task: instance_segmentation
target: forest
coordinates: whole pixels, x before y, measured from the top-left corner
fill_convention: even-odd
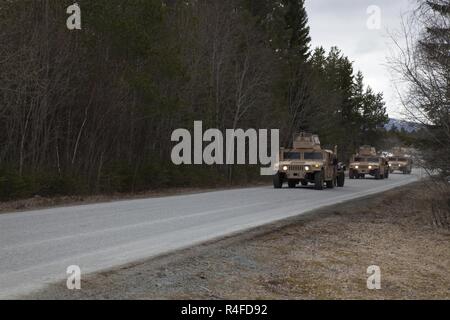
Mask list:
[[[178,128],[191,128],[195,120],[201,120],[205,128],[232,129],[279,129],[281,146],[290,146],[294,132],[307,131],[319,134],[324,146],[338,145],[340,159],[345,162],[360,144],[379,145],[385,133],[383,128],[388,119],[382,93],[374,92],[364,81],[364,75],[353,67],[353,62],[338,47],[326,48],[312,46],[304,0],[95,0],[77,0],[82,14],[82,30],[68,30],[66,26],[67,9],[74,1],[58,0],[0,0],[0,200],[24,197],[119,192],[136,192],[154,188],[196,186],[215,186],[225,184],[249,183],[260,179],[258,166],[176,166],[170,161],[172,132]]]

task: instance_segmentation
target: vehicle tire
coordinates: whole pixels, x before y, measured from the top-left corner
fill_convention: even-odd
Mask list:
[[[350,169],[349,174],[349,179],[353,179],[351,180],[355,179],[355,176],[352,169],[351,171]]]
[[[323,190],[324,188],[324,179],[323,172],[317,172],[315,175],[314,179],[315,181],[315,189],[318,190]]]
[[[379,170],[377,170],[375,174],[375,178],[376,180],[380,180],[381,179],[381,175]]]
[[[341,173],[338,173],[337,180],[337,186],[340,187],[344,187],[345,181],[345,175],[342,171]]]
[[[331,181],[325,181],[326,185],[327,188],[332,189],[334,188],[334,180],[329,180]]]
[[[304,180],[302,180],[301,183],[302,186],[307,186],[308,184],[308,182]]]
[[[297,183],[297,181],[293,180],[288,180],[288,187],[291,188],[291,189],[296,187]]]
[[[275,189],[279,189],[282,188],[283,184],[283,180],[279,173],[278,173],[273,176],[273,185]]]

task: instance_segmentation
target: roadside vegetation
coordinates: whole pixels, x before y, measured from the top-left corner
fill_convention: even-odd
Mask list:
[[[412,12],[404,17],[402,29],[396,34],[391,35],[398,53],[392,57],[390,65],[396,77],[399,88],[399,96],[409,119],[420,124],[422,128],[421,133],[414,142],[415,147],[420,151],[420,157],[423,161],[421,165],[431,172],[439,172],[442,178],[449,181],[450,173],[450,40],[450,0],[419,0],[417,4],[417,8]],[[406,87],[406,91],[401,89]]]
[[[387,118],[383,96],[365,85],[363,74],[354,69],[352,63],[339,48],[311,48],[308,21],[303,0],[207,0],[195,1],[157,0],[78,0],[82,14],[82,31],[70,31],[65,28],[66,8],[74,2],[66,0],[0,0],[0,200],[37,196],[137,192],[154,188],[209,186],[244,183],[259,180],[258,168],[254,167],[199,166],[177,167],[170,163],[171,132],[178,128],[192,128],[193,120],[202,120],[205,128],[231,129],[240,128],[277,128],[281,130],[281,144],[288,147],[295,131],[304,130],[319,134],[324,146],[339,145],[340,158],[345,161],[360,144],[379,145]]]

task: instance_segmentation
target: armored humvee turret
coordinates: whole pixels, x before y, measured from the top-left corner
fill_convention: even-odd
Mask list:
[[[392,173],[396,171],[400,171],[404,174],[411,174],[413,162],[411,156],[407,155],[407,150],[404,148],[399,147],[395,147],[392,151],[392,155],[389,159],[389,165],[390,173]]]
[[[352,157],[349,168],[349,179],[355,179],[364,178],[367,174],[372,176],[376,179],[384,179],[389,177],[389,172],[388,161],[383,155],[377,154],[376,149],[370,146],[363,146],[359,148],[359,152]]]
[[[282,188],[284,182],[288,183],[289,188],[295,188],[297,184],[301,183],[301,185],[306,186],[310,183],[314,184],[315,190],[323,190],[325,185],[329,188],[339,187],[343,187],[345,180],[344,167],[339,164],[336,154],[336,147],[334,151],[322,149],[320,143],[319,136],[307,133],[299,133],[294,136],[293,149],[286,149],[282,148],[280,151],[280,160],[278,164],[277,172],[274,176],[273,180],[274,188]]]

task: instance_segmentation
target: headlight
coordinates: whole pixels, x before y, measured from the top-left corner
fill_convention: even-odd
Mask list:
[[[357,165],[356,164],[355,169],[359,169],[359,166]]]
[[[305,166],[305,171],[309,171],[310,170],[309,166]]]
[[[288,167],[287,166],[283,166],[283,170],[286,171],[288,170]]]
[[[389,164],[389,167],[392,167],[392,164]]]
[[[316,164],[315,167],[318,168],[321,166],[318,164]]]
[[[371,169],[374,167],[370,166],[367,168]]]

